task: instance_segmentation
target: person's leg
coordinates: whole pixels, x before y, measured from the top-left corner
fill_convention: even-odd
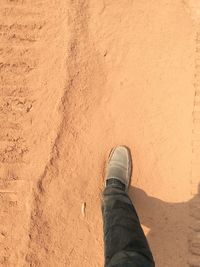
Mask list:
[[[103,195],[102,207],[104,231],[105,259],[105,267],[151,267],[155,266],[153,258],[147,241],[142,229],[135,209],[127,193],[130,181],[131,172],[126,169],[131,164],[130,159],[130,154],[127,154],[127,151],[125,147],[119,147],[113,151],[110,157],[106,178],[106,186]]]

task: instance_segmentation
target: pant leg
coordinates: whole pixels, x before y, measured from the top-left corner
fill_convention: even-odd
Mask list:
[[[152,254],[142,229],[135,209],[131,201],[126,192],[119,187],[110,186],[105,188],[103,195],[102,208],[104,231],[105,259],[105,267],[153,267],[155,266]]]

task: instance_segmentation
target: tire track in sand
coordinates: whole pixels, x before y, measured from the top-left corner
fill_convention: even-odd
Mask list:
[[[12,9],[20,16],[21,10],[26,14],[22,4],[25,1],[13,1],[17,6],[12,5],[12,1],[3,1],[0,11],[1,16],[0,27],[0,98],[0,122],[1,126],[0,141],[0,202],[1,230],[0,237],[1,241],[0,246],[0,266],[22,266],[24,255],[24,244],[27,243],[26,231],[28,230],[29,218],[30,193],[31,189],[28,181],[18,171],[28,164],[29,147],[23,130],[29,125],[23,121],[30,121],[30,115],[34,100],[30,94],[30,89],[28,83],[28,79],[32,72],[37,67],[37,61],[34,55],[33,43],[37,40],[39,32],[42,27],[42,23],[37,23],[28,15],[26,20],[22,22],[16,19],[16,16],[12,16]],[[21,8],[17,13],[17,8]],[[9,12],[9,21],[7,18]]]
[[[200,2],[197,0],[189,0],[183,1],[189,10],[192,19],[194,23],[194,28],[196,32],[195,47],[195,65],[194,85],[195,89],[193,113],[193,127],[192,134],[193,132],[192,149],[192,154],[191,183],[191,194],[194,200],[189,204],[191,218],[190,223],[189,235],[188,242],[189,254],[188,263],[190,267],[200,267],[200,169],[199,165],[200,161],[200,30]]]
[[[60,21],[64,19],[64,14],[61,10],[61,6],[56,1],[46,7],[46,1],[14,0],[2,0],[0,10],[0,122],[1,126],[0,141],[0,219],[1,223],[0,236],[0,266],[23,266],[27,247],[32,197],[32,188],[48,159],[51,143],[54,138],[59,118],[55,110],[57,109],[57,103],[62,95],[63,87],[62,83],[51,82],[55,79],[53,75],[57,75],[58,80],[64,69],[63,44],[62,39],[57,37]],[[62,57],[61,63],[56,66],[56,62],[58,57]],[[56,45],[58,54],[54,53]],[[44,105],[49,107],[45,110]],[[57,12],[54,5],[57,5]],[[53,110],[54,115],[50,115]],[[47,134],[51,138],[46,138]],[[55,120],[53,125],[50,123]]]
[[[193,155],[192,162],[191,185],[191,193],[194,198],[190,205],[190,209],[191,221],[189,235],[189,263],[190,267],[200,267],[200,170],[199,166],[200,158],[200,71],[199,73],[200,67],[200,32],[197,32],[196,37],[196,45],[195,68],[195,80],[194,84],[195,88],[194,104],[193,115],[193,132],[192,151]]]

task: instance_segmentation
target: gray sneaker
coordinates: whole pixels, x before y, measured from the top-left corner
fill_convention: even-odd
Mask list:
[[[124,185],[125,185],[125,190],[127,193],[130,184],[132,172],[132,161],[130,149],[125,146],[116,146],[118,147],[112,149],[109,156],[107,166],[105,181],[105,186],[106,186],[111,182],[116,180],[120,182]]]

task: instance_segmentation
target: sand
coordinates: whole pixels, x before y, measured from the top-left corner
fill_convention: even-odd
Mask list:
[[[72,1],[56,0],[1,0],[0,19],[0,164],[0,266],[13,267],[32,266],[53,267],[57,266],[82,267],[103,267],[103,244],[101,210],[101,196],[105,164],[110,149],[119,144],[124,144],[130,147],[133,155],[134,167],[130,195],[138,211],[141,221],[154,255],[157,267],[200,267],[200,191],[198,187],[200,177],[200,5],[198,0],[162,0],[126,0],[122,1],[106,0],[101,1],[77,0]]]

